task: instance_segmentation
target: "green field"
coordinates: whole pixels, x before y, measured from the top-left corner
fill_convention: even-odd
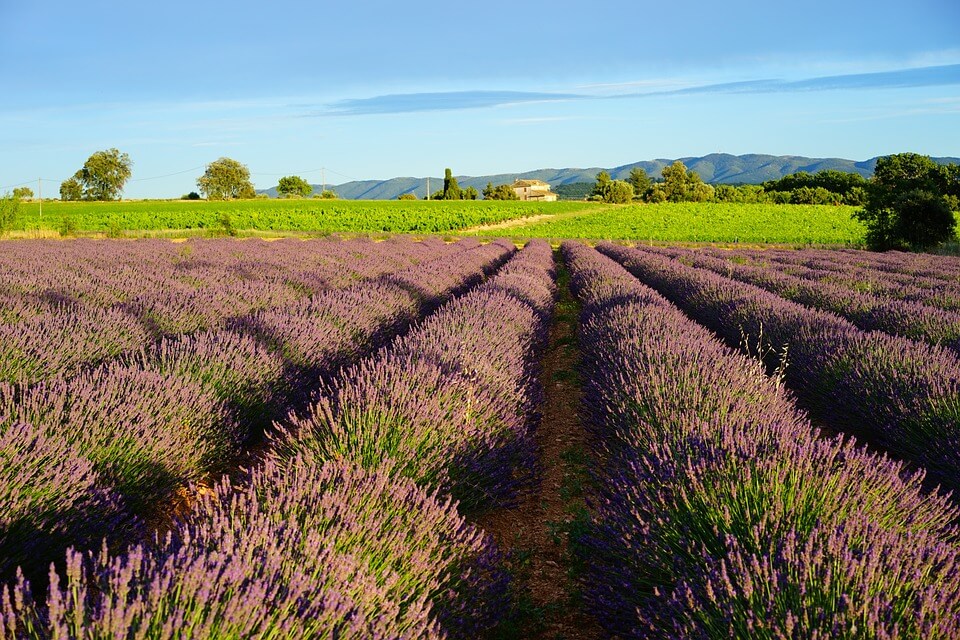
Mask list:
[[[42,219],[38,203],[25,203],[14,228],[14,235],[23,237],[67,234],[125,236],[160,235],[194,235],[229,232],[241,235],[281,235],[285,233],[392,233],[437,234],[463,233],[488,236],[566,238],[677,242],[861,245],[866,229],[851,216],[855,208],[845,206],[693,203],[617,206],[579,202],[531,203],[523,202],[459,201],[455,202],[393,201],[250,200],[229,202],[161,201],[44,203]]]
[[[571,238],[673,242],[859,245],[863,242],[865,227],[852,217],[855,207],[822,205],[731,204],[719,203],[669,203],[606,207],[596,210],[560,213],[555,217],[526,224],[520,223],[508,229],[495,229],[479,232],[485,235],[513,235],[519,237]]]
[[[42,214],[38,203],[25,203],[13,231],[29,234],[58,233],[68,228],[81,234],[90,233],[154,232],[168,230],[222,232],[226,226],[238,231],[279,232],[285,231],[327,233],[442,233],[539,214],[569,212],[584,209],[584,203],[549,203],[462,201],[452,202],[432,201],[249,200],[228,202],[186,201],[56,202],[44,202]]]

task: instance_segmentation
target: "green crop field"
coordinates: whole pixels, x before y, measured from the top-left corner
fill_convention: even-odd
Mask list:
[[[191,231],[222,231],[226,228],[239,231],[276,232],[286,231],[328,233],[340,232],[373,233],[441,233],[547,213],[562,213],[584,209],[584,203],[550,203],[463,201],[452,202],[432,201],[249,200],[228,202],[186,201],[56,202],[44,202],[42,214],[38,203],[25,203],[13,230],[27,235],[64,232],[116,234],[172,230]]]
[[[285,233],[462,233],[489,236],[602,239],[671,242],[688,242],[862,245],[866,228],[851,217],[855,208],[843,206],[693,203],[617,206],[578,202],[533,203],[510,201],[378,201],[252,200],[224,202],[160,201],[44,203],[42,218],[38,203],[25,203],[14,227],[15,235],[99,234],[131,236],[146,235],[192,235],[227,232],[248,235],[281,235]]]
[[[702,203],[666,203],[597,208],[593,210],[558,213],[555,217],[524,224],[522,220],[509,229],[494,229],[477,232],[484,235],[510,235],[521,237],[569,238],[682,242],[858,245],[863,243],[866,228],[851,216],[856,208],[846,206]]]

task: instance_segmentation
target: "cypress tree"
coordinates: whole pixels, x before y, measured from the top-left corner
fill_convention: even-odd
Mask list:
[[[462,192],[455,177],[453,176],[450,168],[446,168],[445,173],[443,195],[443,200],[462,200]]]

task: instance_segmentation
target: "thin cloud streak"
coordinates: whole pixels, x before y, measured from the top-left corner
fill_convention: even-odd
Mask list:
[[[321,116],[398,114],[431,111],[444,111],[499,107],[520,104],[578,100],[590,97],[577,94],[511,91],[458,91],[448,92],[393,94],[365,98],[341,100],[328,105],[327,109],[308,115]]]
[[[960,64],[955,64],[877,72],[827,76],[791,81],[776,79],[763,79],[700,85],[678,89],[610,94],[530,92],[514,91],[463,91],[380,95],[368,98],[346,99],[331,103],[324,108],[302,115],[308,117],[380,115],[493,108],[532,103],[622,99],[708,94],[760,94],[849,90],[896,89],[941,86],[960,85]],[[643,87],[643,82],[621,84],[625,87]],[[595,85],[606,89],[615,85]]]

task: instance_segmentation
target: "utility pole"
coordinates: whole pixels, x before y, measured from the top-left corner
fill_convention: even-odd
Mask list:
[[[325,176],[325,168],[321,168],[322,184],[322,188],[321,195],[326,191]]]
[[[38,191],[39,213],[39,218],[42,219],[42,180],[38,177]]]
[[[427,179],[426,192],[426,200],[430,200],[430,179],[428,175]]]

